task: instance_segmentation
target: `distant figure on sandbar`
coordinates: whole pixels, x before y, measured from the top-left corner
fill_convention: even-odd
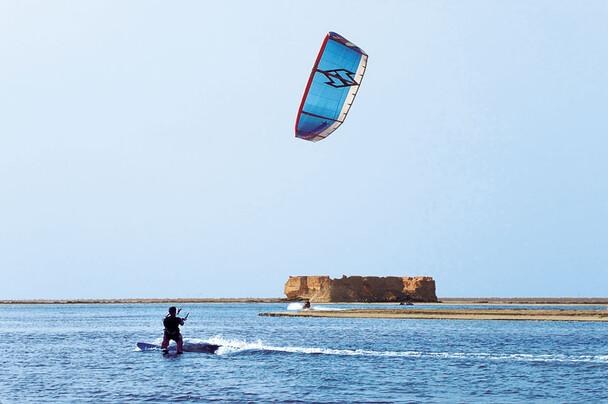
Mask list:
[[[179,326],[184,324],[186,318],[182,318],[178,317],[179,311],[177,311],[176,307],[173,306],[168,309],[169,314],[165,317],[163,321],[164,329],[164,334],[163,341],[161,345],[163,353],[167,353],[170,341],[173,340],[176,342],[176,354],[183,354],[183,339],[180,330]]]
[[[405,299],[400,302],[400,305],[413,305],[413,303],[410,297],[406,295]]]
[[[304,304],[302,308],[303,310],[307,310],[311,308],[310,300],[307,299]]]

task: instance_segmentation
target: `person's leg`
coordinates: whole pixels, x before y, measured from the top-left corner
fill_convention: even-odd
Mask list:
[[[176,339],[176,350],[178,354],[184,353],[183,352],[183,340],[181,335],[179,335]]]
[[[161,346],[161,347],[163,350],[167,350],[170,342],[170,340],[166,334],[164,334],[163,339]]]

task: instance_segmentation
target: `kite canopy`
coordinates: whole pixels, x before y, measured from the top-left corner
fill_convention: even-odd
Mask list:
[[[299,108],[295,126],[296,137],[311,141],[318,141],[327,137],[343,123],[347,115],[359,88],[366,68],[368,55],[361,49],[337,33],[329,32],[323,42],[310,76]]]

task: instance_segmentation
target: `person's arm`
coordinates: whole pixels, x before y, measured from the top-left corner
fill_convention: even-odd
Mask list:
[[[185,319],[183,318],[179,318],[179,324],[183,326],[185,321]]]

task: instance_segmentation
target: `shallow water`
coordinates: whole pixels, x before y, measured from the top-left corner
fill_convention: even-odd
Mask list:
[[[159,342],[166,305],[30,305],[0,306],[0,351],[4,354],[0,370],[0,402],[168,402],[185,401],[258,402],[281,401],[320,402],[595,402],[608,401],[608,327],[607,323],[356,319],[258,317],[258,312],[286,310],[286,304],[194,304],[183,307],[191,315],[182,333],[190,341],[207,341],[222,345],[217,354],[187,353],[179,357],[165,356],[155,351],[140,352],[134,347],[137,341]],[[331,306],[345,309],[349,305]]]

